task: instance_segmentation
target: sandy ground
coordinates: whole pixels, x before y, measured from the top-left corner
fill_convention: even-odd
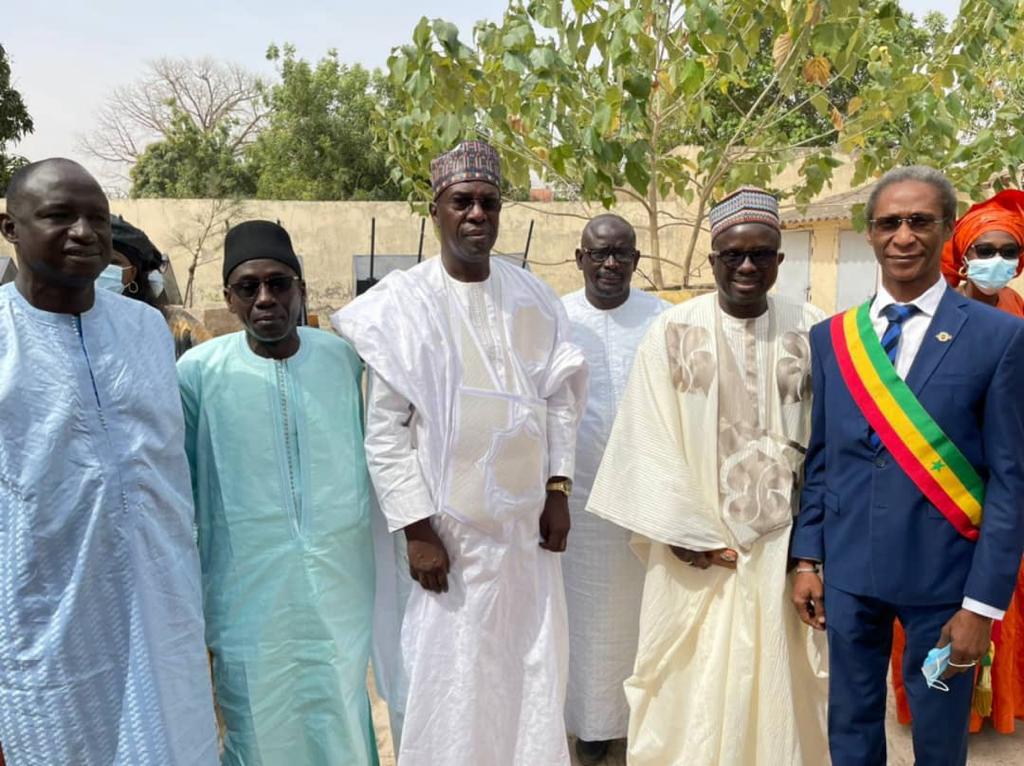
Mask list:
[[[1024,722],[1020,722],[1014,735],[1000,735],[988,729],[970,737],[968,765],[973,766],[1024,766]],[[913,766],[913,756],[909,729],[898,724],[895,718],[891,694],[887,727],[889,747],[888,766]],[[378,698],[370,678],[374,720],[377,737],[381,766],[396,766],[387,719],[387,704]],[[623,743],[616,744],[604,762],[604,766],[625,766],[626,762]],[[573,766],[577,766],[577,761],[573,758]]]

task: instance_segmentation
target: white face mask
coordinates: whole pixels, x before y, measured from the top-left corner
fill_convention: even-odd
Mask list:
[[[987,258],[978,258],[968,261],[966,273],[968,279],[982,292],[987,295],[992,295],[998,292],[1012,279],[1016,272],[1017,263],[997,255]]]
[[[157,298],[163,293],[165,288],[164,277],[162,273],[156,270],[152,270],[147,276],[148,281],[153,293],[153,296]]]
[[[96,286],[119,294],[124,292],[125,286],[123,282],[123,278],[124,268],[115,264],[111,264],[100,273],[96,280]]]

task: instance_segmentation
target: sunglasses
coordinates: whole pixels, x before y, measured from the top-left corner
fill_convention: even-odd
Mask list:
[[[494,213],[500,211],[502,207],[502,201],[500,196],[490,196],[478,197],[457,193],[452,195],[449,201],[450,206],[455,210],[459,212],[465,212],[475,205],[479,205],[485,213]]]
[[[724,250],[710,254],[730,269],[738,268],[749,258],[754,266],[759,269],[765,268],[777,263],[780,251],[770,248],[762,248],[751,250]]]
[[[261,280],[244,279],[226,286],[238,299],[248,302],[255,300],[260,290],[261,286],[265,285],[273,296],[278,297],[286,295],[301,278],[297,276],[290,276],[280,275]]]
[[[608,258],[613,258],[615,262],[621,265],[627,265],[632,263],[640,254],[639,250],[635,249],[599,248],[599,249],[581,248],[580,249],[594,265],[604,264]]]
[[[997,255],[1007,260],[1016,262],[1019,258],[1021,253],[1021,246],[1014,244],[1009,244],[999,247],[989,244],[979,244],[977,245],[972,245],[970,249],[973,250],[978,258],[985,259],[993,257]]]
[[[895,216],[886,216],[870,219],[869,223],[872,229],[882,234],[892,234],[897,232],[905,222],[914,233],[925,233],[931,231],[937,224],[946,220],[946,219],[924,214],[913,214],[907,217]]]

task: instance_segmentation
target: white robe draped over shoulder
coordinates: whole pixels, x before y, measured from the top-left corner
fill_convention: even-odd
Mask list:
[[[760,766],[817,766],[828,763],[825,723],[827,680],[824,637],[802,624],[790,602],[787,566],[789,539],[810,426],[810,351],[806,333],[824,315],[812,306],[769,297],[769,311],[754,320],[735,319],[721,312],[714,292],[668,309],[652,324],[639,351],[586,509],[635,533],[635,547],[646,567],[636,664],[624,687],[630,708],[628,759],[631,766],[715,766],[719,764],[756,764]],[[669,546],[705,551],[730,547],[738,552],[737,569],[690,567],[675,557]]]
[[[355,348],[371,370],[366,442],[369,469],[390,532],[429,517],[451,558],[448,593],[432,593],[409,583],[403,540],[384,540],[379,552],[395,561],[393,583],[379,581],[378,615],[375,659],[392,716],[402,766],[561,766],[569,762],[563,717],[568,641],[560,556],[539,547],[539,518],[545,502],[545,480],[551,475],[573,476],[576,425],[586,401],[586,365],[581,353],[570,341],[570,329],[563,309],[551,290],[530,273],[492,258],[490,278],[480,283],[458,283],[448,275],[437,257],[404,272],[394,272],[332,317],[332,324]],[[394,621],[401,621],[400,641],[396,641]]]
[[[79,315],[49,313],[31,306],[11,283],[0,288],[0,740],[9,766],[212,766],[218,762],[214,714],[205,646],[198,556],[193,537],[193,509],[184,443],[182,408],[176,385],[173,341],[160,313],[142,303],[98,289],[93,307]]]
[[[624,390],[635,353],[651,322],[670,304],[645,291],[633,289],[623,304],[609,311],[596,308],[587,299],[583,289],[562,297],[573,329],[573,342],[582,349],[590,371],[587,404],[577,435],[576,475],[570,503],[572,526],[569,544],[562,560],[569,620],[570,645],[566,719],[567,730],[586,742],[624,738],[627,733],[628,709],[622,685],[632,671],[636,652],[644,568],[629,546],[631,532],[584,510]]]

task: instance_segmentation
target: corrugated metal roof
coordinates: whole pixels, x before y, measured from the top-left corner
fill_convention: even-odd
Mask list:
[[[844,192],[827,197],[808,205],[802,209],[797,208],[783,212],[781,216],[784,227],[821,221],[849,220],[852,216],[852,209],[855,204],[865,204],[875,184],[873,182],[857,189]]]

